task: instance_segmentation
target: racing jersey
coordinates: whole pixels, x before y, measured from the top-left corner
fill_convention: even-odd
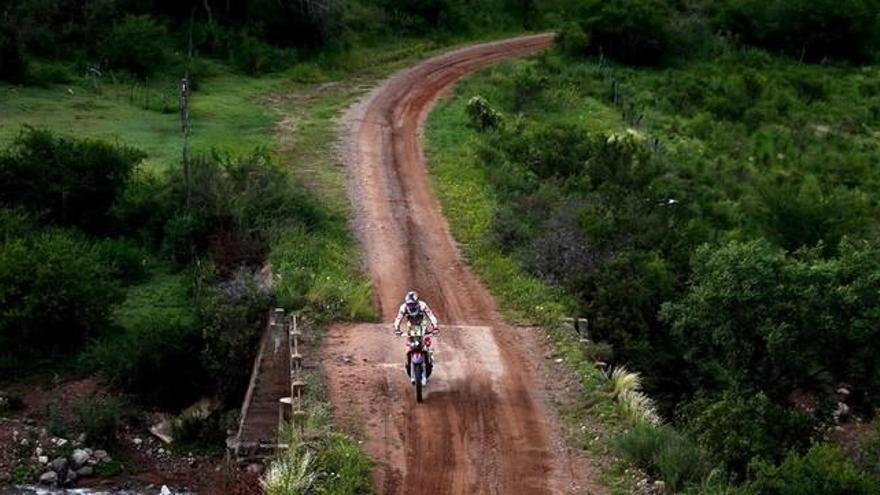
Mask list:
[[[419,301],[420,310],[418,314],[411,316],[408,313],[405,303],[401,305],[397,316],[394,321],[393,326],[395,330],[399,330],[401,322],[405,318],[413,325],[419,325],[422,323],[424,316],[427,316],[432,325],[436,328],[438,325],[438,321],[432,310],[430,308],[424,301]]]

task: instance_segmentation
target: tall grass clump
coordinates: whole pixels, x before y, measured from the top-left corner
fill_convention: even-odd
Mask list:
[[[710,473],[712,464],[707,453],[687,437],[668,426],[639,422],[632,428],[614,441],[614,445],[619,452],[630,461],[645,470],[651,475],[663,480],[674,494],[691,485],[701,483]]]

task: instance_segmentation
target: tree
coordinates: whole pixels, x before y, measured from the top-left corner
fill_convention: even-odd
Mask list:
[[[108,212],[123,191],[136,167],[145,155],[139,151],[130,147],[89,140],[74,140],[56,136],[46,130],[25,128],[9,150],[4,154],[0,154],[0,204],[8,206],[20,206],[46,216],[51,221],[64,225],[74,225],[93,232],[108,229]]]
[[[822,259],[816,251],[803,251],[791,256],[764,241],[730,242],[720,247],[705,245],[695,254],[689,292],[678,302],[665,304],[662,313],[685,352],[685,357],[699,372],[708,387],[755,389],[765,391],[771,399],[781,403],[796,388],[818,388],[820,380],[851,383],[868,403],[875,403],[879,395],[875,385],[880,377],[880,251],[871,245],[842,242],[838,258]]]
[[[46,357],[56,356],[65,351],[81,346],[89,336],[102,329],[108,324],[111,309],[122,295],[108,268],[103,265],[98,252],[91,244],[68,232],[51,230],[35,236],[10,240],[0,245],[0,336],[0,369],[20,364],[20,360],[36,354]]]

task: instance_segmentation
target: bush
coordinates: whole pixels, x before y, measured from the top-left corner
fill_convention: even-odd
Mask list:
[[[261,39],[247,32],[240,33],[236,41],[230,50],[231,63],[235,68],[248,75],[256,76],[283,69],[296,61],[295,52],[277,48],[265,42]]]
[[[496,129],[500,128],[503,122],[502,114],[492,108],[490,104],[482,96],[474,96],[467,102],[466,110],[472,126],[481,131],[489,129]]]
[[[0,245],[0,341],[0,368],[18,362],[23,365],[29,357],[37,355],[50,358],[82,345],[89,337],[107,326],[113,305],[121,299],[122,294],[93,246],[74,235],[63,231],[48,231],[29,238],[9,240]]]
[[[40,61],[32,63],[28,67],[27,83],[34,86],[48,87],[54,84],[66,84],[74,81],[75,77],[71,68],[67,63],[63,62]]]
[[[325,212],[299,183],[295,182],[288,172],[273,162],[266,150],[258,150],[249,155],[237,157],[224,156],[217,153],[195,157],[191,163],[191,192],[187,193],[185,179],[176,175],[172,176],[171,182],[176,205],[185,205],[189,195],[189,208],[180,210],[166,226],[165,251],[174,259],[180,262],[187,261],[208,251],[219,270],[226,274],[242,265],[258,267],[268,253],[270,240],[275,234],[291,226],[301,227],[311,231],[322,226],[326,220]]]
[[[122,192],[118,197],[110,211],[111,221],[115,227],[114,232],[137,240],[155,250],[159,250],[165,236],[166,225],[180,206],[180,200],[173,194],[166,176],[139,170],[131,178]]]
[[[86,436],[86,441],[91,445],[107,446],[115,444],[117,440],[117,435],[124,408],[122,401],[116,398],[108,397],[94,397],[82,399],[74,405],[73,410],[77,418],[78,424]]]
[[[168,36],[167,30],[153,18],[147,15],[129,15],[113,28],[109,42],[104,47],[104,55],[109,63],[110,67],[127,71],[138,78],[144,78],[161,68],[167,59],[165,42]]]
[[[0,204],[8,206],[20,206],[40,214],[45,213],[47,220],[64,225],[75,225],[95,234],[111,229],[108,212],[124,190],[137,165],[145,156],[142,152],[126,146],[109,144],[99,141],[69,139],[57,136],[46,130],[25,128],[14,142],[12,147],[0,156]]]
[[[556,41],[556,44],[563,53],[576,57],[586,56],[589,52],[590,44],[590,38],[584,31],[583,27],[578,22],[567,22],[560,31]]]
[[[266,312],[270,305],[269,295],[260,288],[256,275],[243,269],[228,281],[220,284],[216,289],[210,289],[207,294],[201,295],[200,318],[204,343],[202,358],[205,367],[216,384],[221,400],[227,405],[238,406],[247,388],[252,366],[258,350],[261,335],[265,327]]]
[[[720,5],[718,16],[719,25],[739,36],[746,42],[770,49],[782,51],[792,56],[812,61],[820,61],[826,58],[848,60],[859,63],[871,61],[875,57],[879,39],[877,34],[880,29],[880,21],[876,14],[880,8],[880,3],[875,0],[776,0],[772,1],[748,0],[727,0]]]
[[[172,424],[172,434],[176,448],[192,450],[193,448],[200,449],[216,450],[218,446],[222,446],[227,434],[220,420],[221,416],[217,414],[204,415],[198,412],[184,414],[175,419]]]
[[[130,283],[141,281],[147,276],[148,252],[142,247],[130,240],[121,238],[100,240],[96,245],[96,250],[99,257],[115,278]]]
[[[826,444],[818,444],[804,455],[790,454],[781,465],[775,466],[762,462],[755,464],[755,480],[746,487],[748,492],[757,495],[866,495],[880,493],[880,480],[858,470],[839,449]]]
[[[100,373],[108,382],[136,395],[141,402],[160,407],[164,410],[176,410],[187,405],[199,397],[209,379],[197,357],[202,349],[202,339],[198,328],[191,322],[157,308],[131,323],[124,329],[120,329],[116,335],[108,336],[88,349],[80,358],[81,365],[88,371]]]
[[[4,21],[0,20],[0,81],[5,81],[13,83],[19,83],[24,81],[26,77],[28,65],[15,32],[2,24]]]
[[[642,423],[616,439],[616,447],[626,458],[652,475],[665,481],[672,492],[680,491],[690,484],[699,483],[709,474],[712,467],[707,454],[689,439],[668,426],[655,426]]]
[[[687,409],[694,411],[694,415],[688,423],[688,427],[700,444],[717,455],[729,470],[741,477],[745,476],[749,463],[756,459],[774,462],[779,460],[790,450],[801,450],[807,447],[816,431],[815,421],[805,413],[775,405],[762,393],[742,395],[730,392],[715,401],[704,400],[691,403]]]
[[[589,34],[589,46],[594,53],[601,53],[610,58],[626,64],[650,66],[661,64],[672,45],[671,24],[674,13],[668,3],[662,0],[610,0],[594,2],[588,7],[590,13],[584,22],[583,31]]]

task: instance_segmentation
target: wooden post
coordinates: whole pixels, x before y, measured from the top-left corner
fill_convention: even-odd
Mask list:
[[[294,315],[290,329],[291,357],[291,396],[293,409],[292,414],[293,422],[299,429],[301,435],[304,435],[306,414],[304,408],[304,396],[306,385],[303,375],[303,358],[299,350],[299,337],[302,335],[299,329],[297,317]]]

